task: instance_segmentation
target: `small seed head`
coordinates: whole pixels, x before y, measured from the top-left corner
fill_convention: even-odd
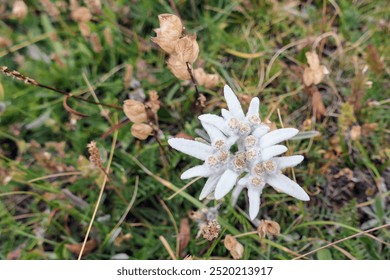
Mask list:
[[[231,118],[228,122],[228,126],[232,129],[234,130],[238,128],[239,126],[239,121],[235,118]]]

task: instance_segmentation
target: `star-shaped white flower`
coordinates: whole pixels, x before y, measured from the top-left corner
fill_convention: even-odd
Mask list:
[[[199,199],[203,199],[214,191],[214,198],[220,200],[235,187],[232,197],[232,203],[236,202],[239,195],[244,188],[248,188],[249,206],[249,215],[252,220],[256,218],[260,207],[260,196],[265,185],[269,184],[274,188],[298,199],[308,201],[309,197],[299,185],[281,173],[282,169],[295,166],[303,160],[303,156],[276,157],[287,151],[287,147],[278,144],[295,136],[299,130],[292,128],[283,128],[269,132],[269,127],[261,123],[259,115],[260,100],[256,97],[251,100],[246,116],[244,113],[238,99],[229,86],[225,86],[224,94],[229,110],[222,109],[222,117],[211,114],[198,116],[203,126],[210,137],[211,143],[207,144],[191,140],[176,138],[168,140],[170,146],[182,152],[204,161],[202,165],[195,166],[184,172],[180,178],[185,179],[198,176],[208,177]],[[238,151],[233,155],[230,150],[235,143]]]

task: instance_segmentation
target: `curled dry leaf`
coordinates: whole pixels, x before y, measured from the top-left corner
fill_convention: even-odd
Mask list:
[[[303,79],[305,86],[315,85],[321,82],[323,79],[325,75],[329,74],[328,70],[325,66],[321,65],[320,64],[318,56],[315,52],[308,52],[304,55],[306,55],[307,61],[309,65],[309,67],[304,68]]]
[[[207,74],[204,70],[203,68],[198,68],[193,71],[194,73],[195,78],[198,84],[199,85],[203,86],[206,88],[210,89],[214,88],[218,85],[219,81],[219,76],[216,74]]]
[[[97,246],[97,241],[94,239],[90,239],[92,240],[87,241],[84,249],[83,256],[90,254]],[[80,244],[65,244],[65,248],[66,248],[75,255],[77,255],[79,254],[82,247],[82,243],[78,243]]]
[[[141,123],[136,123],[132,125],[131,131],[132,135],[138,139],[143,140],[144,140],[153,132],[153,128],[150,125]]]
[[[263,238],[268,234],[275,236],[278,236],[280,233],[280,225],[276,222],[268,220],[261,220],[259,225],[257,229],[257,231],[260,237]]]
[[[27,16],[28,12],[28,8],[24,1],[20,0],[16,0],[13,5],[12,12],[12,16],[17,19],[20,20],[22,20]]]
[[[147,120],[147,116],[144,104],[140,102],[130,99],[124,101],[123,110],[126,115],[130,120],[131,121],[135,123],[141,123],[146,121]]]
[[[313,111],[315,112],[317,120],[318,119],[322,118],[321,117],[326,115],[326,109],[323,103],[322,98],[319,91],[318,91],[316,87],[315,86],[313,91],[312,89],[312,103]]]
[[[180,255],[182,255],[184,250],[187,246],[190,240],[190,231],[189,222],[188,218],[184,218],[180,220],[179,242],[179,249]]]
[[[229,250],[229,251],[233,258],[237,260],[238,259],[242,258],[243,252],[244,252],[244,248],[242,244],[238,242],[236,238],[229,234],[229,235],[226,236],[224,240],[224,245],[227,250]]]
[[[74,21],[79,22],[88,22],[92,19],[92,15],[88,8],[84,7],[80,7],[72,11],[71,16]]]

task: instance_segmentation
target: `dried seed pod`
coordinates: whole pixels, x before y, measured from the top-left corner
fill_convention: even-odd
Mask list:
[[[228,249],[233,258],[236,259],[236,260],[241,258],[243,254],[244,250],[244,248],[242,244],[238,242],[236,238],[231,235],[227,235],[224,240],[224,245],[226,249]]]
[[[10,39],[0,36],[0,48],[9,47],[12,45],[12,41]]]
[[[173,54],[175,51],[175,47],[177,43],[178,39],[171,40],[169,37],[159,36],[158,34],[160,33],[157,33],[157,37],[152,37],[151,40],[158,45],[167,53],[169,54]]]
[[[182,62],[177,56],[172,56],[167,60],[168,67],[174,76],[182,80],[189,80],[192,78],[191,77],[188,71],[186,63]]]
[[[27,16],[28,12],[28,8],[24,1],[20,0],[16,0],[13,5],[12,12],[12,16],[19,20],[22,20]]]
[[[277,236],[280,234],[280,225],[276,222],[268,220],[261,220],[259,225],[257,229],[257,231],[260,237],[263,238],[268,234],[272,235]]]
[[[182,33],[183,26],[181,22],[180,18],[175,15],[169,14],[162,14],[158,16],[160,24],[160,28],[154,30],[157,36],[150,39],[155,43],[158,44],[163,50],[169,54],[174,54],[176,44]]]
[[[143,140],[144,140],[153,132],[153,128],[150,125],[142,123],[136,123],[132,125],[131,131],[132,135],[138,139]]]
[[[103,166],[102,158],[101,157],[95,141],[91,141],[87,146],[89,154],[90,154],[90,158],[89,158],[91,163],[100,169],[104,168],[103,167]]]
[[[305,86],[309,86],[313,84],[315,85],[321,82],[325,76],[325,75],[330,74],[328,70],[325,66],[321,65],[320,64],[318,56],[315,52],[308,52],[304,55],[306,55],[307,61],[309,65],[309,67],[304,68],[303,79]]]
[[[149,102],[151,109],[154,113],[157,113],[160,108],[160,101],[158,100],[159,98],[157,91],[153,90],[149,91],[149,97],[150,101]]]
[[[199,85],[203,86],[206,88],[210,89],[214,88],[218,85],[219,81],[219,76],[216,74],[207,74],[204,70],[203,68],[198,68],[193,71],[194,73],[195,78],[198,84]]]
[[[111,29],[108,27],[106,27],[103,32],[105,40],[108,46],[112,47],[114,45],[113,43],[113,39]]]
[[[182,22],[178,16],[171,14],[160,14],[158,17],[160,25],[160,29],[156,29],[156,33],[160,34],[160,36],[169,37],[167,38],[173,39],[177,39],[181,36],[183,28]]]
[[[187,35],[176,42],[175,49],[175,55],[179,61],[186,63],[187,62],[192,63],[197,59],[199,52],[199,46],[197,42],[196,41],[196,34],[194,35]]]
[[[221,227],[217,221],[218,220],[212,220],[207,222],[207,224],[202,226],[201,231],[203,238],[204,238],[210,241],[217,238],[219,235]]]
[[[88,22],[92,19],[92,15],[88,8],[84,7],[80,7],[72,11],[71,16],[74,21],[79,22]]]
[[[130,99],[124,101],[123,110],[126,115],[130,120],[131,121],[135,123],[141,123],[146,121],[147,120],[147,116],[144,104],[140,102]]]
[[[103,51],[103,48],[98,34],[96,33],[92,33],[90,37],[90,39],[93,49],[95,53],[99,53],[99,52]]]

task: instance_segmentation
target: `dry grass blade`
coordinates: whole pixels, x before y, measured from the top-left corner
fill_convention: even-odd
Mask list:
[[[359,236],[362,235],[366,234],[370,232],[376,231],[380,229],[385,228],[390,226],[390,224],[386,224],[381,226],[380,226],[364,231],[354,234],[336,241],[311,251],[302,255],[298,257],[294,258],[294,260],[297,260],[312,254],[321,250],[329,247],[334,245],[345,241]]]
[[[179,255],[180,244],[179,231],[175,220],[174,217],[166,204],[163,200],[159,199],[160,204],[162,205],[164,209],[167,213],[174,227],[176,236],[177,236],[176,243],[176,253],[175,255],[177,259]]]
[[[116,132],[114,135],[111,148],[110,155],[107,166],[105,171],[104,178],[103,182],[101,186],[100,191],[97,202],[96,203],[95,208],[86,233],[83,244],[78,257],[78,260],[81,260],[85,246],[87,242],[89,234],[96,216],[97,211],[102,197],[103,195],[107,180],[108,180],[108,175],[111,165],[114,153],[118,134],[116,130]]]
[[[197,181],[203,177],[198,177],[192,180],[184,186],[179,190],[177,191],[166,199],[167,201],[172,199],[173,198],[177,195],[179,194],[190,186]]]
[[[174,253],[164,236],[159,236],[159,238],[163,245],[166,249],[168,253],[173,260],[176,260],[175,254]]]

